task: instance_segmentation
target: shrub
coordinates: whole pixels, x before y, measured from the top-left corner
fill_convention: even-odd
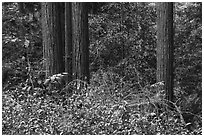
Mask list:
[[[33,94],[27,93],[19,88],[14,89],[8,94],[3,94],[2,127],[2,134],[18,134],[22,135],[27,134],[31,135],[35,134],[40,135],[44,134],[81,135],[96,135],[105,134],[118,135],[141,134],[149,135],[158,134],[201,134],[201,128],[197,128],[197,130],[190,132],[181,118],[180,112],[176,110],[172,110],[167,107],[167,103],[163,98],[162,86],[162,82],[146,87],[139,91],[129,89],[130,91],[128,95],[124,96],[118,96],[119,92],[123,92],[124,89],[116,87],[114,88],[110,88],[102,84],[97,86],[87,85],[84,82],[76,80],[67,85],[63,90],[63,92],[70,92],[66,89],[72,89],[72,96],[61,96],[56,92],[46,96],[46,89],[44,96],[34,96]],[[76,83],[84,86],[76,88]],[[21,93],[17,97],[13,96],[17,93]],[[39,91],[39,89],[33,89]]]

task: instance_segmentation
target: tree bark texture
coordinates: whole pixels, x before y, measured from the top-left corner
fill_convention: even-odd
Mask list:
[[[80,2],[76,2],[78,3],[72,3],[72,28],[73,50],[73,79],[78,79],[83,80],[89,82],[89,42],[88,23],[88,9],[86,3]]]
[[[64,20],[63,3],[59,3],[45,2],[46,3],[42,3],[42,26],[43,46],[43,51],[44,65],[44,69],[46,69],[46,76],[49,76],[54,74],[63,72],[64,70],[64,58],[63,60],[64,52],[64,36],[63,31],[64,33],[64,27],[63,22]]]
[[[72,45],[72,3],[70,2],[66,2],[65,5],[65,70],[68,74],[68,79],[67,81],[68,83],[72,81],[72,48],[73,50]]]
[[[157,48],[157,82],[159,82],[164,81],[165,85],[166,97],[167,100],[172,101],[173,97],[173,34],[174,36],[173,27],[173,3],[171,2],[165,2],[161,3],[157,3]]]

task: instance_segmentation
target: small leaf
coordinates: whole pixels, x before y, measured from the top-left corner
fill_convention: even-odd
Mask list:
[[[67,72],[63,72],[62,75],[68,75],[68,73]]]
[[[44,85],[48,85],[49,84],[51,80],[50,79],[46,79],[44,83]]]
[[[54,75],[51,77],[50,78],[51,82],[54,82],[56,78],[56,76]]]
[[[25,91],[27,88],[28,87],[24,87],[21,89]]]
[[[26,57],[25,59],[25,56],[22,56],[21,60],[24,61],[25,61]]]
[[[30,91],[32,87],[30,85],[27,89],[27,93],[28,92]]]
[[[30,43],[30,41],[29,40],[25,40],[24,45],[27,49],[28,48]]]
[[[56,74],[56,77],[60,77],[64,76],[60,73],[61,74]]]

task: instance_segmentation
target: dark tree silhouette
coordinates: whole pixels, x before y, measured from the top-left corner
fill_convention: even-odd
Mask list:
[[[63,59],[64,53],[64,25],[63,20],[64,22],[64,4],[62,3],[54,3],[51,2],[47,3],[42,3],[42,26],[43,46],[43,51],[44,65],[44,69],[46,69],[46,75],[49,76],[54,74],[59,73],[64,71],[64,57]]]
[[[73,47],[72,42],[72,3],[68,2],[66,3],[65,4],[65,70],[68,74],[68,77],[67,82],[73,81],[72,80],[72,48],[73,50],[72,45]]]
[[[78,3],[72,3],[72,32],[73,52],[73,79],[77,79],[84,80],[88,82],[89,82],[89,42],[88,23],[88,14],[87,3],[83,3],[76,2]]]

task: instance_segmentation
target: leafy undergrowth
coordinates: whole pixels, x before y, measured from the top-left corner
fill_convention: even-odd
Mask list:
[[[162,90],[163,83],[157,83],[139,90],[118,84],[110,83],[106,81],[102,81],[96,86],[88,85],[82,81],[76,80],[70,83],[66,87],[61,89],[57,88],[52,87],[54,82],[53,80],[60,79],[61,75],[55,75],[46,80],[46,84],[48,83],[48,88],[28,88],[17,86],[4,91],[2,95],[2,134],[13,135],[56,135],[54,134],[63,135],[99,135],[103,134],[110,135],[129,135],[136,134],[140,135],[143,134],[148,135],[169,134],[173,135],[184,134],[202,134],[201,126],[198,126],[192,130],[187,127],[191,123],[186,123],[182,117],[180,109],[173,103],[168,103],[164,98],[164,94]],[[172,108],[168,105],[171,104]]]

